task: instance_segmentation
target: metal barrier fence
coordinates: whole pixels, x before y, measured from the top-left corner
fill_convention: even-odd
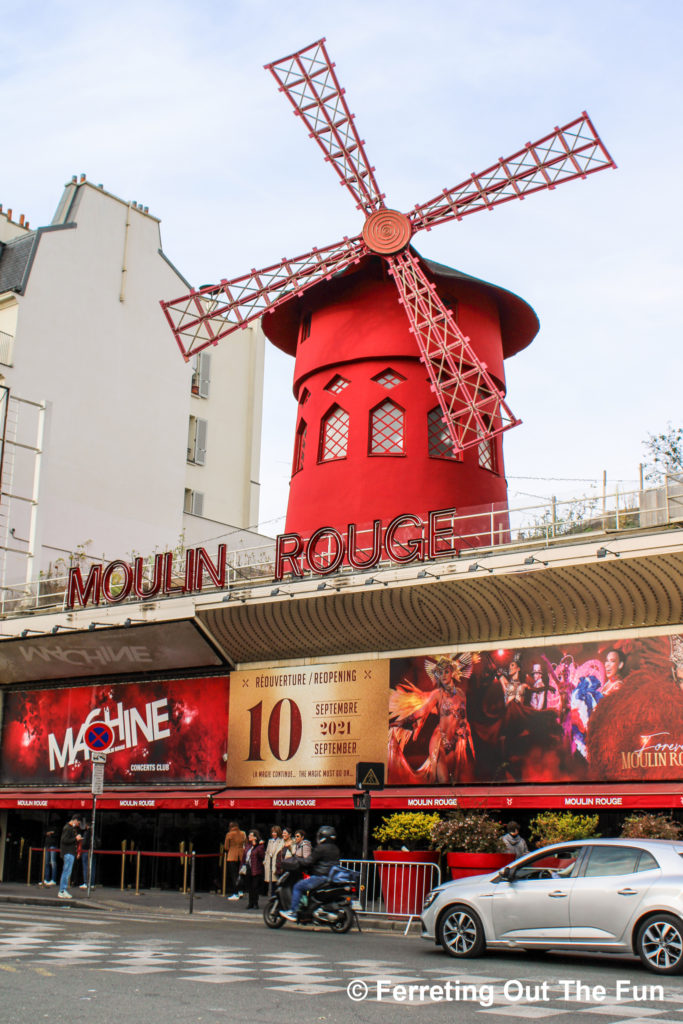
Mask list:
[[[360,874],[359,907],[356,912],[360,914],[373,914],[396,918],[407,918],[406,933],[413,918],[420,915],[427,892],[441,883],[441,869],[436,863],[407,863],[403,861],[381,861],[354,859],[342,859],[341,865]]]

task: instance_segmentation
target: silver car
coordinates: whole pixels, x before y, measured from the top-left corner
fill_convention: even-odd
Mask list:
[[[465,878],[442,884],[427,894],[421,916],[423,938],[432,939],[453,957],[466,958],[482,955],[486,949],[557,949],[637,954],[646,968],[662,975],[683,971],[683,842],[628,839],[592,839],[549,846],[520,858],[496,873]]]

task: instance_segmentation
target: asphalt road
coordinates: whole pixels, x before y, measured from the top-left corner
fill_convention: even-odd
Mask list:
[[[337,934],[286,925],[278,931],[267,930],[258,915],[251,921],[226,920],[225,915],[206,913],[193,915],[99,912],[67,906],[41,907],[15,905],[0,906],[0,1023],[5,1024],[74,1024],[100,1022],[104,1024],[226,1024],[235,1020],[249,1024],[283,1024],[283,1020],[304,1024],[387,1024],[415,1013],[422,1022],[458,1021],[467,1024],[495,1024],[523,1020],[554,1020],[558,1024],[683,1023],[683,978],[661,979],[642,970],[635,959],[560,955],[492,954],[477,960],[457,962],[418,937],[384,932]]]

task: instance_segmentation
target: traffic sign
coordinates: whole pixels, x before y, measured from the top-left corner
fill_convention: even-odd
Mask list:
[[[105,722],[98,721],[93,723],[86,729],[84,739],[85,744],[88,749],[94,752],[105,752],[114,744],[114,732],[111,726]]]
[[[356,788],[366,790],[384,788],[385,768],[383,762],[358,762],[356,765]]]

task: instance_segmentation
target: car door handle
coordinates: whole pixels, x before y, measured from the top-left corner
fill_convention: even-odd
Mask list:
[[[547,894],[552,898],[565,898],[569,895],[567,892],[561,891],[556,890]]]
[[[630,888],[624,888],[618,891],[618,895],[637,895],[640,891]]]

